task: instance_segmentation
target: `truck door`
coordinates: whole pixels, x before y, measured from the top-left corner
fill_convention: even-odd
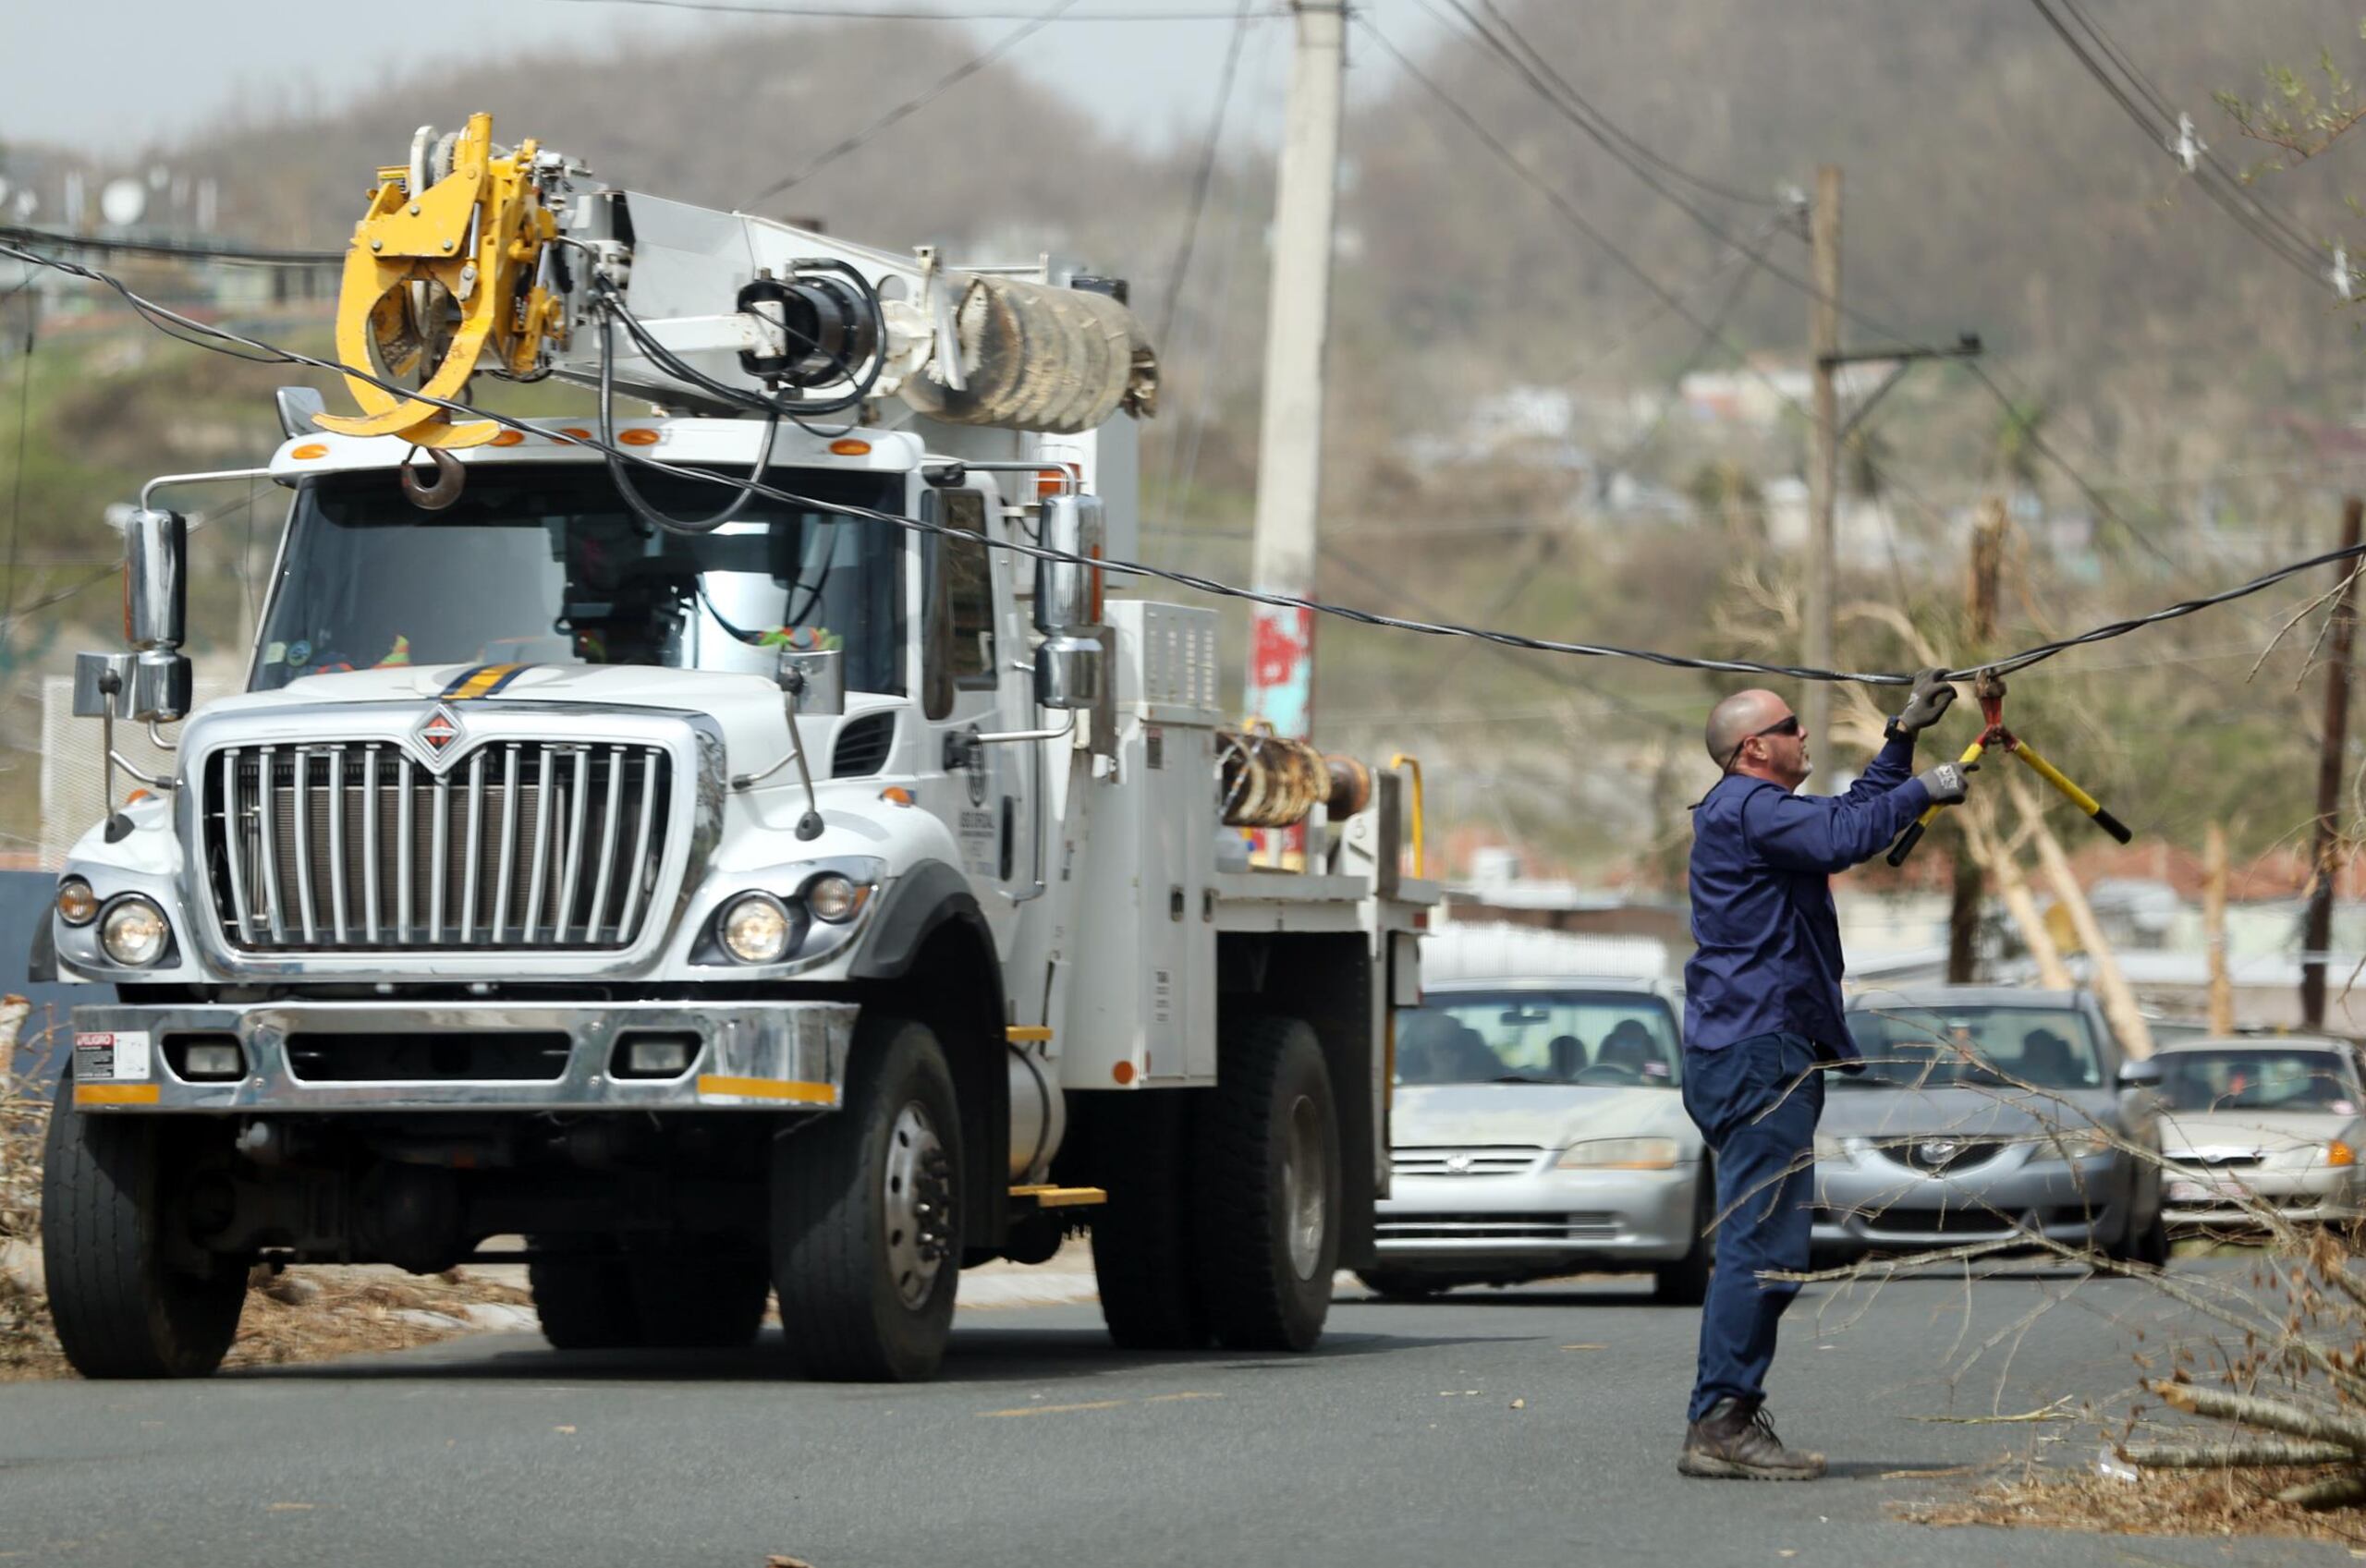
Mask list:
[[[922,535],[922,640],[920,706],[929,732],[927,757],[944,771],[922,784],[921,804],[945,820],[959,845],[962,861],[999,940],[1007,940],[1010,900],[984,895],[990,891],[1015,892],[1032,885],[1033,854],[1029,744],[966,745],[963,736],[1027,727],[1006,696],[1023,687],[1005,680],[1006,663],[1024,655],[1024,643],[1013,643],[1009,553],[987,548],[983,536],[1000,526],[991,480],[978,475],[964,488],[932,488],[921,496],[921,517],[956,533]],[[974,544],[957,535],[978,535]]]

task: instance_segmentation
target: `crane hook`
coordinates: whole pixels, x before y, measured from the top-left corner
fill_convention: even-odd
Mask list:
[[[462,496],[466,480],[465,468],[456,456],[437,447],[412,447],[398,465],[399,480],[406,498],[421,511],[437,512],[449,508]],[[437,472],[433,484],[421,484],[411,461],[412,455],[426,450]]]

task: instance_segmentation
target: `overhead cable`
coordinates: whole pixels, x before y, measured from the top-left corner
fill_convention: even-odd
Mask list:
[[[1204,594],[1315,614],[1370,626],[1447,638],[1467,638],[1507,648],[1585,657],[1626,659],[1665,667],[1882,687],[1909,687],[1911,674],[1842,670],[1677,654],[1659,650],[1534,637],[1444,621],[1396,616],[1301,596],[1246,588],[1191,573],[1132,561],[1092,558],[1019,539],[1002,539],[848,503],[826,502],[766,484],[659,459],[641,450],[547,428],[523,418],[426,395],[370,373],[188,318],[146,299],[110,273],[0,242],[0,254],[100,284],[117,293],[151,321],[160,318],[242,352],[235,357],[300,366],[346,376],[457,414],[625,461],[678,479],[747,492],[805,509],[872,520],[916,535],[946,537],[1033,559],[1165,581]],[[2340,548],[2292,562],[2228,589],[1945,674],[1949,679],[1967,679],[1984,669],[2003,674],[2028,667],[2072,649],[2109,639],[2262,591],[2295,576],[2337,562],[2366,556],[2366,544]]]
[[[750,206],[788,190],[835,161],[854,152],[962,82],[991,66],[1030,37],[1074,7],[1079,0],[1055,0],[1054,4],[941,78],[920,93],[903,102],[750,199]]]
[[[344,251],[319,251],[229,245],[199,245],[160,240],[78,235],[20,225],[0,225],[0,240],[111,254],[137,255],[174,259],[302,268],[339,267],[345,260]]]

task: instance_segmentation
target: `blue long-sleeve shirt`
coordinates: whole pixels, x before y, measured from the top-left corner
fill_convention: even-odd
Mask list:
[[[1913,740],[1904,737],[1886,744],[1843,796],[1799,796],[1769,781],[1738,774],[1721,779],[1696,809],[1689,865],[1690,921],[1697,950],[1687,964],[1686,1041],[1690,1048],[1716,1050],[1759,1035],[1791,1031],[1812,1041],[1824,1060],[1850,1062],[1861,1059],[1844,1021],[1840,984],[1845,967],[1828,877],[1873,857],[1932,803],[1928,788],[1912,776]]]

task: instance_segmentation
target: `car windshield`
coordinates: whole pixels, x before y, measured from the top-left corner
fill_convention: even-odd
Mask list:
[[[2040,1088],[2060,1089],[2099,1088],[2105,1082],[2097,1046],[2085,1014],[2074,1008],[2012,1005],[1890,1005],[1851,1009],[1848,1027],[1869,1065],[1863,1075],[1840,1075],[1840,1083],[1860,1087],[1943,1087],[1960,1084],[2022,1084]]]
[[[1677,1087],[1680,1056],[1677,1022],[1665,1001],[1650,993],[1616,991],[1508,990],[1503,991],[1433,993],[1424,1007],[1399,1014],[1396,1028],[1396,1078],[1402,1085],[1525,1082],[1613,1087]]]
[[[2359,1090],[2338,1053],[2329,1050],[2267,1047],[2231,1047],[2165,1052],[2159,1057],[2163,1071],[2161,1092],[2166,1105],[2176,1111],[2262,1110],[2356,1114]]]
[[[343,476],[305,486],[297,503],[254,672],[254,687],[271,690],[304,675],[394,665],[520,662],[656,665],[774,675],[781,642],[842,650],[847,689],[900,694],[901,529],[830,509],[843,504],[899,512],[898,476],[779,469],[770,482],[819,503],[811,508],[757,496],[736,520],[702,536],[651,529],[627,509],[604,467],[569,465],[472,466],[458,501],[435,513],[410,504],[386,472]],[[674,517],[713,513],[717,487],[685,479],[652,475],[635,480],[648,503]]]

